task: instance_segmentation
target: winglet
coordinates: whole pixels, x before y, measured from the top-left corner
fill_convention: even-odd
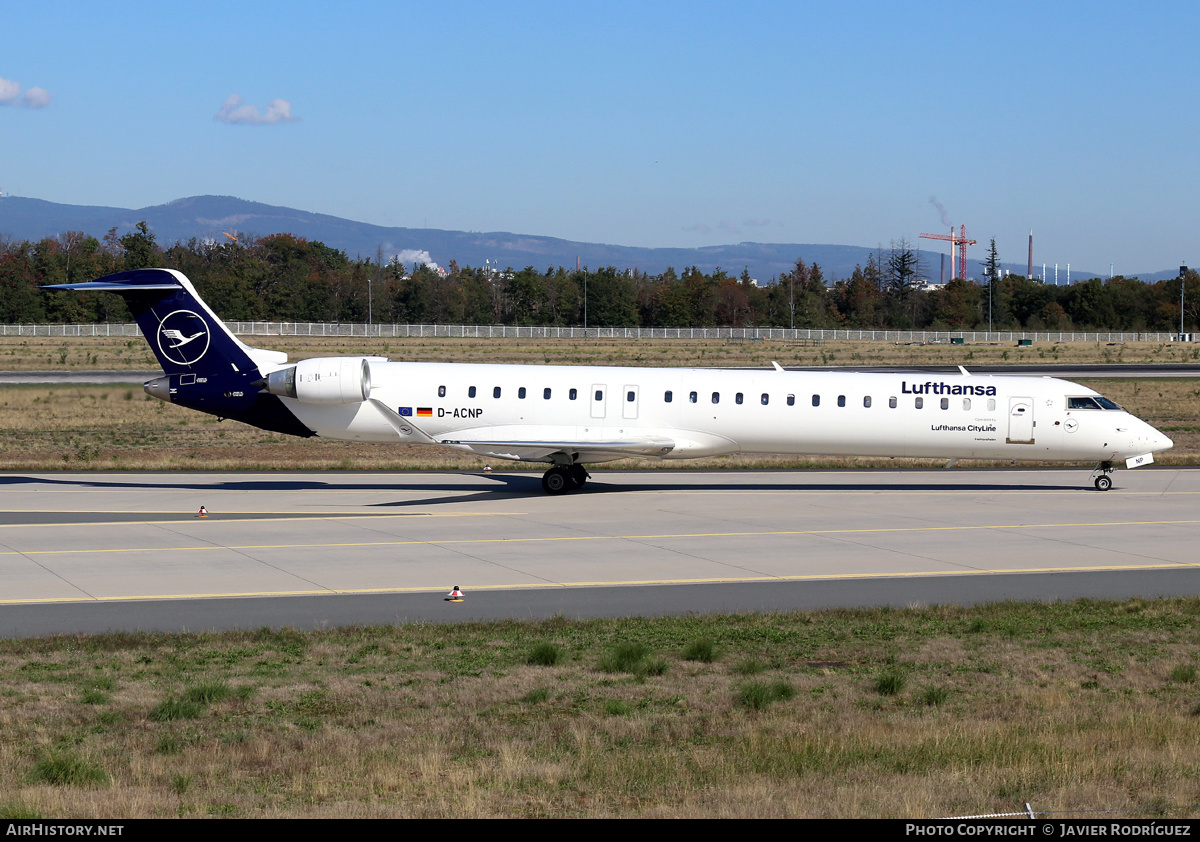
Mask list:
[[[772,364],[775,370],[781,372],[785,371],[776,360],[771,360]]]

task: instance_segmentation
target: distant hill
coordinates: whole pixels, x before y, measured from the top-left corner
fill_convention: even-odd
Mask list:
[[[144,220],[163,247],[193,239],[222,241],[225,231],[261,236],[283,232],[325,243],[354,257],[374,257],[381,248],[386,260],[397,255],[407,263],[414,263],[422,252],[438,265],[483,266],[485,259],[515,268],[574,267],[576,260],[593,269],[608,266],[657,274],[672,266],[678,271],[693,265],[708,273],[719,266],[735,277],[747,267],[751,276],[765,283],[791,269],[797,258],[820,264],[827,279],[848,278],[856,265],[864,265],[874,248],[821,244],[743,243],[695,248],[644,248],[572,241],[543,236],[500,232],[483,233],[381,226],[224,196],[191,197],[140,209],[58,204],[37,199],[0,196],[0,236],[34,241],[75,229],[100,238],[114,225],[122,234]],[[925,274],[936,282],[940,269],[939,253],[924,253]],[[1175,276],[1175,271],[1141,275],[1146,281]],[[982,277],[979,261],[970,260],[968,270],[972,277]],[[1003,264],[1006,269],[1024,274],[1025,264]],[[1096,276],[1073,271],[1073,281]]]

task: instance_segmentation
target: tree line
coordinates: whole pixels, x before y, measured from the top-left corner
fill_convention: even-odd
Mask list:
[[[148,267],[176,268],[189,277],[215,312],[227,320],[535,325],[544,326],[764,327],[980,330],[991,326],[996,330],[1072,330],[1173,331],[1179,329],[1181,283],[1184,287],[1184,330],[1196,331],[1200,316],[1200,276],[1192,270],[1185,277],[1151,283],[1121,276],[1058,287],[1015,275],[1000,278],[994,245],[988,261],[994,281],[955,280],[932,290],[919,286],[920,265],[905,241],[872,255],[847,278],[827,278],[819,265],[798,258],[790,271],[757,285],[745,270],[736,278],[719,269],[707,274],[694,266],[655,274],[606,268],[571,270],[559,267],[498,271],[489,267],[460,267],[452,261],[447,271],[364,258],[285,233],[220,243],[192,240],[162,248],[144,222],[119,237],[113,228],[102,240],[76,231],[34,242],[0,238],[0,323],[84,323],[132,320],[121,298],[113,295],[42,292],[41,286],[84,281],[120,271]]]

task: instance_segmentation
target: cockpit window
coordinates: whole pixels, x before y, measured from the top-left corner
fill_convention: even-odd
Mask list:
[[[1124,411],[1117,403],[1098,395],[1095,396],[1067,397],[1067,408],[1070,410],[1089,409],[1098,409]]]

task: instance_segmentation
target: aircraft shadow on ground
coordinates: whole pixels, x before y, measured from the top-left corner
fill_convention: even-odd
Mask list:
[[[186,480],[154,481],[87,479],[58,479],[45,477],[9,476],[0,477],[0,485],[32,484],[117,489],[149,489],[211,491],[252,491],[275,492],[298,491],[426,492],[418,498],[367,504],[368,508],[394,509],[432,506],[442,504],[536,498],[545,497],[539,475],[495,473],[489,474],[446,475],[437,481],[407,484],[399,474],[394,482],[361,483],[288,479],[229,480],[212,483],[190,482]],[[873,482],[869,480],[841,483],[790,481],[781,483],[756,481],[741,473],[738,480],[723,481],[707,478],[698,482],[680,482],[665,472],[661,481],[634,484],[610,480],[602,474],[590,480],[584,488],[565,495],[565,500],[593,495],[652,491],[661,492],[737,492],[886,492],[977,493],[1037,491],[1092,491],[1084,482],[1065,484],[1038,484],[996,481],[934,483],[915,479],[911,482]]]

